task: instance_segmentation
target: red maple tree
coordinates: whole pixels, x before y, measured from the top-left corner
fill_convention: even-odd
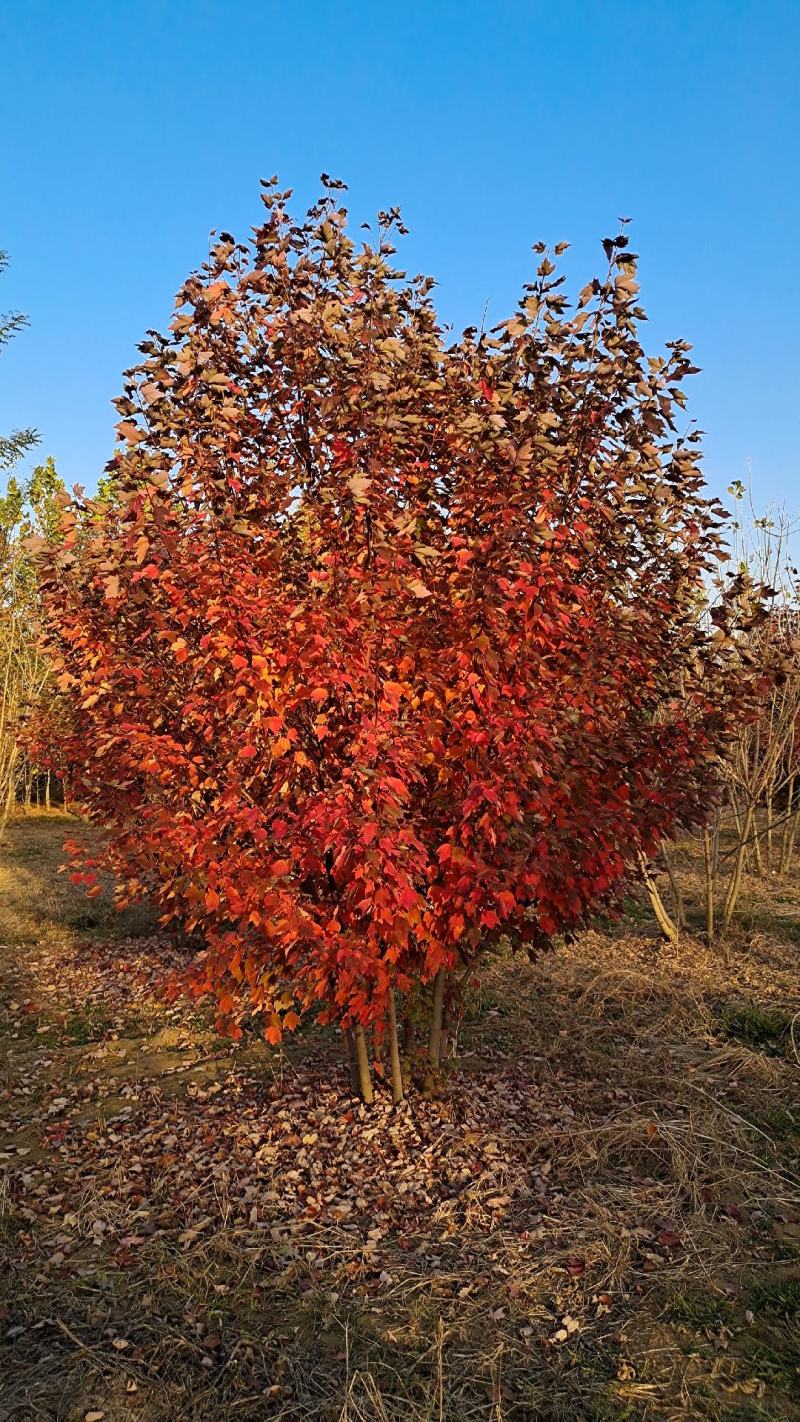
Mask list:
[[[123,898],[146,894],[205,942],[194,976],[197,990],[216,994],[221,1024],[236,1034],[245,1015],[262,1012],[271,1042],[312,1009],[354,1031],[363,1092],[371,1093],[364,1028],[388,1029],[394,1094],[402,1095],[394,997],[434,984],[430,1058],[438,1064],[446,972],[467,973],[502,934],[535,946],[609,900],[640,854],[705,811],[707,783],[728,723],[687,668],[723,655],[698,618],[706,576],[719,552],[720,507],[704,495],[696,436],[676,433],[684,377],[693,370],[683,342],[648,361],[639,342],[635,261],[624,234],[605,242],[607,268],[571,309],[546,252],[515,316],[488,336],[469,329],[456,345],[445,344],[426,279],[406,280],[392,265],[398,212],[381,213],[375,239],[354,245],[337,184],[328,181],[323,199],[298,223],[274,182],[265,186],[266,218],[247,247],[222,234],[204,267],[184,284],[168,334],[149,333],[119,403],[122,450],[112,462],[113,497],[74,501],[65,512],[62,548],[43,555],[50,647],[75,717],[69,753],[75,794],[89,815],[110,829],[108,856]]]

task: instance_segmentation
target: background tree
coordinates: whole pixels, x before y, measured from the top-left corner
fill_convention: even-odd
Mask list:
[[[38,443],[38,436],[35,429],[16,429],[5,435],[0,435],[0,470],[7,470],[11,468]],[[21,312],[7,312],[0,315],[0,350],[13,339],[16,334],[28,324],[27,319]],[[0,250],[0,275],[8,264],[8,254]]]
[[[20,719],[37,682],[36,658],[28,616],[31,568],[22,546],[21,535],[25,520],[26,489],[12,477],[0,502],[0,837],[4,829],[16,791],[19,766],[18,740]],[[9,470],[37,444],[38,436],[33,429],[18,429],[0,437],[0,470]],[[28,322],[20,312],[10,312],[0,316],[0,348],[4,347]],[[7,265],[7,255],[0,251],[0,273]]]
[[[51,457],[42,465],[36,467],[26,481],[10,476],[5,496],[0,499],[0,568],[2,575],[2,596],[0,600],[0,656],[2,660],[2,700],[0,704],[0,837],[19,794],[27,804],[35,787],[38,800],[40,776],[44,781],[42,797],[49,808],[53,772],[65,784],[66,772],[59,750],[63,740],[58,726],[63,715],[49,662],[41,649],[39,588],[36,564],[29,547],[32,535],[44,543],[55,538],[61,520],[56,500],[65,492]]]
[[[785,512],[735,519],[732,525],[732,548],[735,577],[730,587],[733,617],[724,616],[714,635],[729,650],[725,662],[699,668],[709,700],[725,708],[731,731],[720,755],[697,845],[692,836],[677,845],[661,844],[660,857],[669,881],[674,907],[668,908],[652,869],[645,868],[645,880],[658,920],[666,936],[674,940],[687,925],[678,869],[698,860],[703,865],[705,910],[704,928],[707,941],[723,940],[734,918],[746,873],[779,877],[786,873],[795,847],[798,818],[798,721],[800,717],[800,626],[797,597],[797,571],[791,559],[791,527]],[[737,500],[744,499],[744,486],[734,483],[730,491]],[[704,614],[712,619],[719,614],[712,603]]]

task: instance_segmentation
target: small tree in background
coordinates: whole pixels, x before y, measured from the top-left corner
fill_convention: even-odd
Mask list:
[[[25,543],[34,528],[45,540],[57,534],[59,519],[54,501],[61,487],[51,458],[22,481],[11,475],[0,501],[0,839],[22,783],[30,783],[31,764],[21,744],[27,719],[40,713],[53,692],[49,665],[40,652],[38,629],[37,579],[34,564]],[[33,429],[19,429],[0,437],[0,470],[9,470],[38,443],[38,436]],[[0,316],[0,349],[28,323],[23,315],[13,312]],[[0,273],[7,264],[6,254],[0,251]]]
[[[688,852],[689,861],[703,860],[705,937],[709,943],[720,940],[726,954],[725,935],[732,924],[747,872],[778,877],[785,875],[793,854],[800,811],[797,792],[800,774],[800,621],[798,614],[796,571],[790,557],[790,529],[785,515],[754,516],[747,525],[737,518],[732,525],[735,579],[727,585],[728,605],[722,612],[712,606],[705,614],[720,623],[714,636],[729,649],[726,659],[698,667],[707,698],[723,710],[732,730],[720,755],[697,845],[691,837],[679,846],[662,843],[659,854],[669,878],[674,906],[671,912],[662,897],[652,870],[646,865],[643,874],[657,918],[666,936],[674,941],[688,924],[677,868]],[[729,491],[738,499],[744,498],[744,487],[736,482]]]
[[[60,704],[49,661],[43,654],[40,642],[40,611],[37,569],[28,544],[32,534],[44,543],[56,536],[60,521],[57,500],[64,490],[51,457],[24,481],[10,477],[5,495],[0,500],[0,575],[3,593],[0,602],[0,656],[2,660],[2,699],[0,703],[0,837],[17,798],[26,801],[37,778],[44,777],[44,799],[49,808],[53,772],[63,781],[65,770],[61,760],[64,709]]]
[[[9,470],[27,453],[37,445],[39,436],[33,428],[14,430],[5,435],[0,434],[0,470]],[[0,350],[14,338],[28,323],[26,316],[18,312],[7,312],[0,315]],[[8,254],[0,250],[0,275],[8,265]]]
[[[676,434],[684,377],[693,370],[684,342],[648,361],[639,342],[636,267],[624,233],[604,243],[607,267],[570,308],[547,252],[514,317],[487,336],[472,330],[445,346],[425,278],[408,281],[391,266],[399,214],[381,213],[374,239],[355,247],[335,182],[325,195],[300,224],[287,215],[287,195],[266,184],[266,218],[249,248],[223,233],[204,268],[185,283],[169,333],[150,333],[120,402],[122,450],[112,463],[115,499],[74,503],[64,516],[62,547],[43,562],[51,650],[75,723],[66,747],[80,804],[111,832],[108,856],[123,900],[144,893],[205,940],[194,985],[217,996],[220,1024],[237,1035],[247,1014],[261,1013],[271,1042],[312,1010],[350,1031],[362,1094],[372,1095],[364,1028],[388,1035],[395,1100],[402,1095],[395,995],[431,994],[430,1069],[439,1065],[444,998],[502,935],[536,948],[610,898],[631,868],[677,826],[698,823],[729,722],[686,665],[722,666],[730,652],[700,624],[704,582],[719,553],[720,506],[704,497],[696,436]],[[99,893],[92,863],[75,873]]]

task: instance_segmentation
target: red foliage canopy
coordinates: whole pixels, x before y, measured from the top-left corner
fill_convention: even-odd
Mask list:
[[[355,248],[334,183],[301,224],[287,216],[287,195],[266,184],[266,219],[247,248],[223,233],[202,270],[185,282],[168,335],[150,333],[120,401],[122,452],[112,461],[113,495],[69,507],[63,545],[43,572],[53,654],[76,720],[70,751],[77,797],[111,832],[109,856],[128,896],[144,891],[206,940],[200,985],[217,993],[222,1019],[261,1009],[272,1041],[314,1003],[340,1022],[381,1020],[389,986],[428,981],[440,967],[469,962],[502,932],[530,943],[573,925],[616,888],[631,862],[697,809],[726,725],[686,668],[715,654],[698,621],[704,575],[717,554],[720,507],[704,497],[696,440],[674,432],[682,378],[692,370],[684,343],[649,361],[639,345],[636,266],[623,235],[605,243],[608,267],[569,310],[554,266],[545,254],[515,316],[489,336],[471,330],[448,348],[438,327],[428,280],[407,281],[390,266],[398,213],[381,214],[376,242]]]

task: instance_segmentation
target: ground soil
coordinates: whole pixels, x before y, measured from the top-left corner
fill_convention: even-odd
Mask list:
[[[0,1420],[195,1422],[223,1419],[484,1419],[493,1422],[694,1418],[717,1422],[796,1418],[800,1411],[800,873],[749,881],[726,962],[689,930],[676,946],[662,943],[643,896],[632,890],[619,921],[603,921],[533,964],[507,950],[487,971],[451,1033],[447,1069],[435,1100],[415,1093],[396,1112],[380,1079],[374,1110],[352,1099],[336,1034],[309,1028],[281,1052],[250,1034],[236,1047],[217,1037],[203,1006],[165,1000],[165,979],[186,962],[188,949],[165,941],[145,908],[116,915],[107,897],[88,901],[58,870],[64,838],[81,827],[57,814],[12,821],[0,867]],[[699,885],[687,860],[679,865],[693,922]]]

